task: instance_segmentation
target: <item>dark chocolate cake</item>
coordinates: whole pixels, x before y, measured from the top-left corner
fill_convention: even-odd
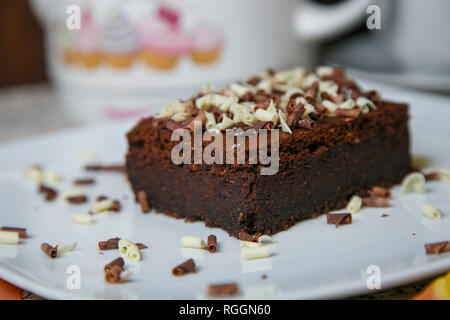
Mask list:
[[[389,186],[398,182],[411,170],[409,153],[408,106],[382,100],[376,91],[365,92],[339,68],[322,67],[312,70],[296,69],[277,72],[268,71],[215,92],[206,86],[198,95],[184,101],[179,100],[165,107],[159,116],[143,119],[128,135],[129,148],[126,167],[134,193],[146,196],[148,204],[157,211],[175,217],[190,220],[204,220],[207,226],[220,227],[235,236],[241,231],[272,234],[288,228],[298,221],[344,207],[353,194],[364,194],[374,185]],[[270,155],[272,137],[277,129],[277,149],[279,153],[279,163],[275,174],[263,175],[261,170],[269,164],[253,163],[236,164],[236,157],[233,164],[174,163],[172,151],[180,142],[171,140],[173,132],[183,128],[194,132],[196,121],[200,126],[201,133],[211,132],[222,135],[225,147],[226,130],[239,129],[266,129]],[[249,160],[251,147],[245,145],[245,159]],[[205,150],[210,142],[202,140],[201,151]],[[235,150],[237,144],[230,144]]]

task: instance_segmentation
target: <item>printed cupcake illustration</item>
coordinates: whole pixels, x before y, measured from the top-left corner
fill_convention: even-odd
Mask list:
[[[76,62],[77,60],[77,55],[74,31],[70,30],[64,26],[61,29],[60,43],[63,56],[63,60],[65,64],[72,64]]]
[[[106,65],[118,70],[129,68],[136,62],[158,70],[170,70],[175,68],[180,59],[189,64],[194,64],[198,66],[208,66],[217,62],[224,47],[223,34],[215,24],[210,21],[194,19],[184,19],[179,10],[174,7],[159,3],[144,19],[132,19],[133,15],[127,16],[120,10],[116,8],[100,21],[98,16],[94,16],[90,9],[83,8],[81,12],[81,29],[68,30],[65,25],[60,25],[58,38],[63,62],[68,65],[83,66],[88,69],[92,69],[102,65]]]
[[[102,26],[100,34],[100,47],[103,57],[105,63],[117,69],[129,68],[133,63],[137,55],[139,44],[137,34],[133,26],[126,16],[118,12],[110,15],[106,20]]]
[[[188,53],[191,47],[188,35],[181,31],[179,24],[179,18],[178,14],[174,9],[166,7],[162,7],[158,10],[156,15],[152,15],[142,23],[140,30],[140,37],[142,49],[142,56],[145,62],[151,67],[162,70],[169,70],[175,67],[181,55]]]
[[[192,49],[191,56],[193,61],[199,64],[211,64],[217,61],[218,57],[219,58],[222,47],[222,38],[221,34],[218,29],[211,23],[205,22],[198,24],[196,28],[192,31]]]
[[[83,10],[81,18],[81,28],[75,32],[76,60],[86,67],[91,68],[95,67],[101,63],[101,55],[99,51],[98,44],[98,34],[91,15],[88,10]]]

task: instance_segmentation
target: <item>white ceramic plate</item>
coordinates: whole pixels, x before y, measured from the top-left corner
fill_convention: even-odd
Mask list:
[[[328,298],[345,297],[368,292],[366,284],[368,266],[375,265],[380,268],[382,289],[410,282],[438,274],[450,269],[450,254],[425,256],[424,243],[450,239],[449,186],[441,182],[427,183],[428,194],[400,197],[398,186],[393,189],[393,207],[388,209],[365,208],[354,216],[354,224],[336,227],[326,224],[325,216],[299,223],[287,231],[276,234],[273,257],[256,261],[241,261],[238,241],[219,229],[206,228],[202,222],[189,223],[153,213],[143,215],[133,199],[130,189],[123,175],[115,173],[96,173],[96,186],[84,187],[92,200],[101,193],[121,200],[124,209],[119,213],[95,217],[97,223],[91,226],[73,225],[70,221],[71,214],[87,210],[89,205],[71,206],[59,200],[46,204],[34,186],[23,178],[23,168],[31,164],[41,164],[62,174],[65,180],[57,187],[60,191],[71,189],[71,179],[91,174],[82,171],[82,164],[77,156],[80,150],[93,149],[100,154],[99,161],[106,163],[122,162],[126,147],[124,133],[133,125],[128,123],[68,131],[7,144],[0,145],[0,225],[26,227],[30,237],[17,246],[0,245],[0,277],[46,298],[155,299],[190,299],[203,298],[208,284],[234,281],[238,282],[244,298]],[[450,167],[449,125],[450,111],[449,98],[413,93],[371,83],[364,88],[378,87],[388,98],[412,102],[413,154],[432,157],[436,167]],[[134,273],[130,281],[119,285],[110,285],[104,282],[103,266],[118,255],[114,250],[99,254],[97,242],[114,236],[124,237],[150,246],[143,253],[143,262],[126,268]],[[196,235],[205,238],[212,233],[217,235],[220,247],[217,253],[211,254],[203,250],[180,249],[179,239],[185,235]],[[65,243],[78,242],[76,250],[52,260],[39,250],[41,242],[55,242]],[[198,273],[176,278],[171,275],[171,269],[192,256],[198,266]],[[428,220],[420,214],[420,205],[426,202],[433,203],[442,209],[444,216],[440,221]],[[72,265],[80,266],[81,275],[81,289],[70,290],[66,285],[69,275],[66,270]],[[390,214],[383,219],[381,214]],[[268,275],[264,281],[261,275]]]

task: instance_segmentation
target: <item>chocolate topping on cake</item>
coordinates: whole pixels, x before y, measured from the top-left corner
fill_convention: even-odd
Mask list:
[[[381,103],[380,97],[376,91],[371,91],[364,94],[356,83],[352,80],[347,78],[342,68],[321,67],[310,71],[300,68],[270,73],[268,72],[252,77],[244,83],[234,83],[216,92],[209,90],[200,93],[185,102],[177,100],[165,106],[159,116],[153,118],[153,126],[162,126],[172,131],[181,128],[193,130],[194,121],[200,121],[204,129],[209,130],[213,129],[222,131],[233,127],[248,127],[269,129],[280,128],[285,132],[292,134],[292,130],[305,124],[299,120],[319,120],[327,116],[342,117],[356,120],[362,113],[371,112],[366,106],[358,106],[355,101],[363,96],[374,108]],[[272,125],[258,117],[257,110],[265,109],[264,118],[273,117]],[[282,124],[282,120],[278,116],[280,111],[287,115],[286,125]],[[322,102],[335,103],[335,108],[327,108]],[[348,109],[348,105],[356,106]],[[309,110],[306,114],[305,107]]]

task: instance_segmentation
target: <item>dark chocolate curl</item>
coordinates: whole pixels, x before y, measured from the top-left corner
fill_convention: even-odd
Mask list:
[[[350,213],[332,214],[328,214],[327,212],[327,223],[330,224],[335,224],[335,225],[337,229],[338,225],[345,224],[351,224],[352,222],[352,216]]]
[[[148,199],[146,191],[142,190],[140,190],[137,195],[138,201],[141,207],[141,209],[142,213],[146,213],[150,211],[150,206],[148,202]]]
[[[425,248],[426,252],[427,255],[434,254],[440,254],[448,252],[450,252],[450,242],[448,241],[444,241],[440,242],[425,244]]]
[[[54,259],[57,255],[57,247],[53,247],[47,243],[42,243],[41,246],[40,245],[42,251],[46,254],[52,259]]]
[[[180,276],[184,275],[188,273],[195,273],[196,271],[196,267],[194,262],[193,259],[190,259],[179,265],[172,270],[172,274],[175,276]]]
[[[208,236],[207,243],[207,250],[212,253],[214,253],[217,249],[217,239],[215,235],[212,234]]]
[[[7,227],[5,226],[0,228],[0,231],[4,231],[17,232],[19,234],[19,238],[27,238],[27,233],[25,228]]]
[[[306,119],[302,119],[297,123],[298,127],[299,127],[311,130],[315,130],[316,128],[316,122],[314,120]]]
[[[110,271],[113,266],[117,266],[121,268],[123,272],[124,263],[125,265],[123,258],[121,257],[119,257],[117,258],[106,265],[104,267],[104,271],[106,272]]]
[[[360,113],[360,109],[359,108],[347,109],[338,108],[337,110],[336,108],[336,115],[339,117],[343,117],[354,118],[354,119],[359,117]]]
[[[377,197],[371,196],[373,197],[363,197],[362,200],[362,206],[369,207],[390,207],[390,202],[389,198],[381,197]]]
[[[225,283],[227,284],[222,284],[210,285],[208,288],[208,296],[213,297],[219,297],[230,296],[235,295],[239,293],[239,289],[237,283]]]

